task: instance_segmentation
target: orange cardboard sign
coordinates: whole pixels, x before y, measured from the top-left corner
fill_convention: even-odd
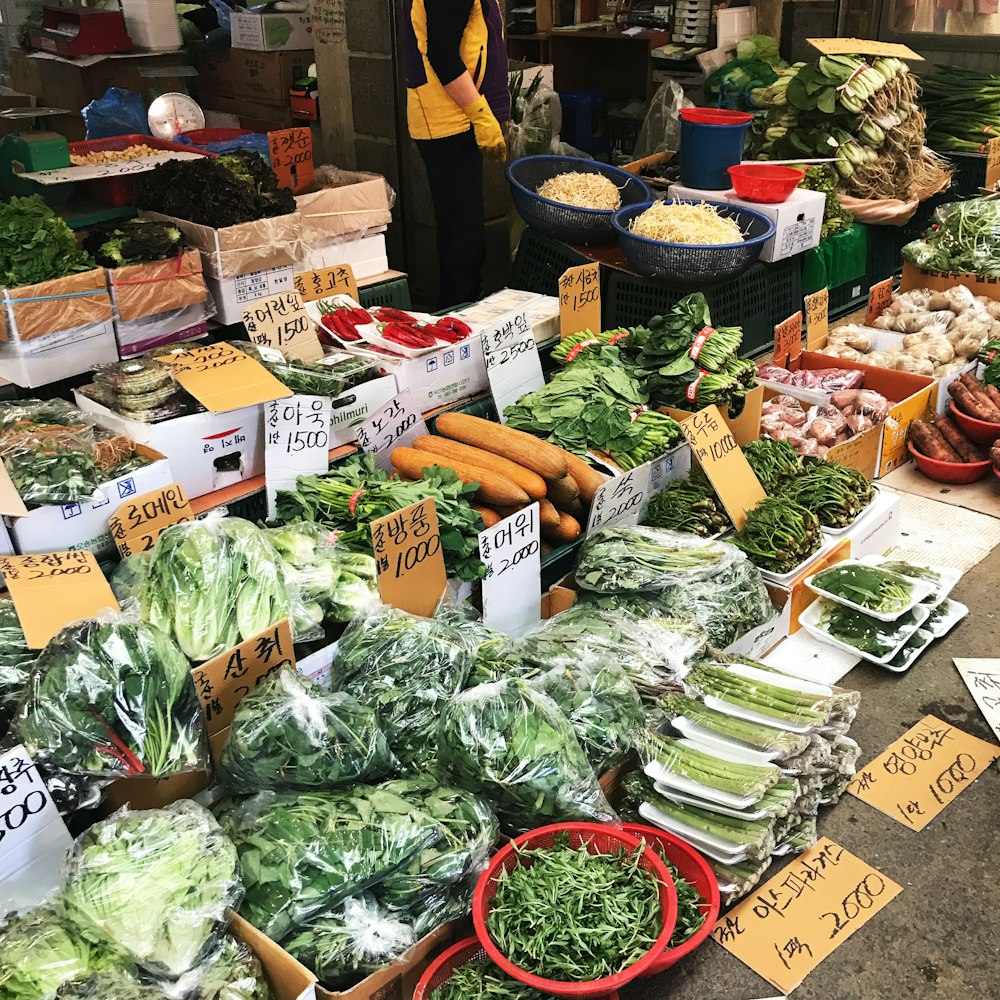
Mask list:
[[[250,341],[255,344],[268,346],[279,350],[285,358],[303,361],[315,361],[323,356],[323,349],[317,337],[313,323],[296,291],[289,291],[276,294],[256,301],[242,311],[242,319]]]
[[[377,565],[379,592],[384,603],[416,615],[427,617],[433,616],[447,583],[447,579],[434,498],[427,498],[371,522],[373,548]]]
[[[887,748],[881,755],[859,770],[847,787],[850,793],[909,828],[920,831],[980,775],[1000,754],[1000,747],[977,738],[929,714]]]
[[[358,287],[351,265],[342,263],[341,265],[303,272],[295,275],[294,282],[296,291],[304,303],[332,297],[339,294],[349,295],[355,302],[359,301]]]
[[[192,675],[206,721],[206,728],[213,751],[217,759],[240,701],[272,674],[283,668],[296,666],[289,622],[285,619],[269,627],[235,647],[192,669]]]
[[[118,611],[119,605],[93,554],[85,551],[59,551],[54,553],[0,557],[0,573],[4,577],[28,646],[33,649],[40,649],[67,624],[91,618],[106,610]]]
[[[888,278],[870,287],[866,319],[866,325],[871,325],[882,313],[892,300],[893,290],[893,278]]]
[[[786,995],[798,987],[810,972],[902,891],[900,885],[825,836],[717,922],[711,934],[720,945]]]
[[[852,37],[846,38],[807,38],[808,43],[825,55],[857,55],[891,57],[898,58],[905,61],[924,61],[925,58],[906,45]]]
[[[182,486],[175,482],[159,489],[140,495],[122,504],[109,520],[111,533],[123,558],[136,553],[151,551],[160,533],[167,527],[179,523],[194,520],[194,515]]]
[[[564,272],[559,281],[560,311],[560,329],[561,339],[583,331],[597,333],[602,330],[602,312],[600,274],[600,265],[595,262],[573,267]]]
[[[682,422],[683,429],[694,458],[698,461],[709,478],[737,530],[742,529],[748,511],[754,508],[767,495],[746,459],[733,434],[717,407],[713,405],[705,408]]]
[[[1000,181],[1000,136],[989,140],[986,145],[987,165],[985,183],[985,187],[992,190],[999,179]]]
[[[176,381],[212,413],[219,413],[291,396],[292,392],[259,363],[244,352],[224,342],[195,347],[188,351],[157,358],[162,363],[174,365]]]
[[[800,357],[802,350],[803,320],[803,312],[800,310],[774,327],[774,363],[782,367],[788,368]]]
[[[805,297],[806,329],[806,345],[808,350],[817,350],[827,344],[829,333],[829,288],[823,288]]]
[[[268,133],[268,139],[271,167],[278,179],[279,186],[289,188],[297,195],[306,191],[312,186],[315,176],[313,157],[313,148],[311,128],[303,126]]]

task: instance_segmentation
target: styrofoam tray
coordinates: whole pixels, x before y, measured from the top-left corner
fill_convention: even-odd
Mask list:
[[[895,657],[909,639],[922,625],[931,614],[926,605],[917,605],[912,612],[916,620],[911,627],[907,627],[902,638],[890,652],[881,657],[876,657],[834,637],[824,628],[819,623],[823,613],[830,602],[821,599],[814,602],[799,615],[799,624],[816,638],[828,644],[847,651],[870,662],[883,666]]]
[[[732,704],[714,696],[709,695],[704,697],[704,703],[707,707],[745,721],[767,725],[790,732],[801,734],[810,732],[815,728],[811,725],[798,725],[789,723],[761,713]]]
[[[968,615],[969,611],[968,607],[961,603],[949,599],[931,610],[931,616],[922,628],[936,638],[941,638],[948,634],[958,623]],[[933,619],[938,611],[943,609],[943,614],[941,620],[935,623]]]
[[[942,581],[938,584],[931,583],[932,590],[931,595],[924,599],[929,606],[935,606],[947,598],[963,575],[962,571],[956,568],[937,565],[927,565],[926,568],[940,575]],[[881,566],[887,563],[892,563],[907,560],[899,560],[886,556],[872,554],[864,557],[860,561],[866,565]],[[907,579],[922,580],[923,578],[909,575]],[[897,570],[893,570],[900,575],[907,575]]]
[[[934,636],[930,633],[923,629],[919,629],[907,642],[911,641],[916,635],[927,639],[920,646],[908,651],[903,649],[898,656],[906,654],[898,664],[890,662],[882,665],[884,669],[898,673],[905,673],[929,647],[934,640]]]
[[[716,757],[721,760],[739,764],[760,767],[776,766],[763,754],[748,748],[741,747],[723,742],[721,747],[716,748],[698,738],[684,737],[677,742],[693,749]]]
[[[786,585],[794,580],[811,565],[822,558],[830,552],[836,543],[834,539],[822,535],[823,541],[820,547],[812,554],[789,572],[780,575],[760,568],[761,576],[767,581],[775,584]]]
[[[708,803],[715,803],[737,809],[745,809],[755,804],[757,800],[751,796],[741,796],[711,788],[689,778],[670,771],[657,761],[651,761],[644,769],[644,773],[654,781],[694,796]]]
[[[654,782],[654,788],[657,793],[666,798],[679,804],[710,810],[729,817],[751,821],[768,817],[772,815],[769,809],[752,808],[745,810],[739,810],[709,802],[676,790],[660,782]]]
[[[909,603],[900,610],[888,613],[875,611],[857,603],[838,596],[831,592],[815,585],[816,576],[854,565],[875,569],[879,568],[859,560],[845,560],[805,578],[805,585],[814,592],[834,602],[861,612],[880,621],[887,622],[895,621],[913,609],[935,590],[934,586],[923,581],[893,573],[888,574],[909,585],[911,589],[911,597]]]
[[[735,745],[740,749],[745,749],[742,745],[724,739],[717,734],[701,726],[697,723],[683,716],[678,716],[671,720],[671,725],[684,736],[702,744],[713,752],[720,750],[731,751]],[[746,748],[749,752],[753,752],[765,763],[770,763],[781,756],[781,751],[777,750],[765,752],[756,751]]]
[[[746,848],[734,851],[728,850],[728,845],[715,838],[709,839],[703,832],[678,822],[667,816],[650,804],[643,802],[639,807],[640,815],[655,826],[680,837],[701,852],[723,863],[733,864],[746,860],[750,851]]]

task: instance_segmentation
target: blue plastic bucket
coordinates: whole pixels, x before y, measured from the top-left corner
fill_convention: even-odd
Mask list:
[[[742,160],[749,120],[736,124],[708,123],[686,120],[682,113],[681,120],[681,182],[686,187],[713,190],[726,190],[732,186],[727,168],[739,164]]]

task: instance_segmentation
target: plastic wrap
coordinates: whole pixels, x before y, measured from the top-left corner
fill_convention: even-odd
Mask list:
[[[309,246],[324,244],[332,239],[349,234],[353,236],[384,227],[391,222],[391,210],[396,200],[396,193],[382,175],[346,170],[327,164],[316,167],[314,189],[296,197],[297,210],[302,219],[302,233],[304,242]]]
[[[11,601],[7,599],[0,599],[0,710],[13,707],[18,701],[28,682],[29,675],[38,653],[28,647],[17,614]]]
[[[227,933],[223,938],[217,950],[203,964],[193,971],[192,977],[197,977],[193,987],[183,980],[178,985],[183,988],[188,1000],[273,1000],[273,995],[260,962],[248,946]],[[177,989],[170,991],[176,997]]]
[[[362,703],[375,709],[393,751],[406,769],[428,764],[433,760],[438,719],[442,704],[463,688],[472,663],[472,656],[458,629],[441,621],[416,617],[388,607],[381,607],[369,615],[355,619],[339,640],[334,666],[334,686],[353,695]]]
[[[517,680],[505,680],[472,688],[451,699],[441,711],[439,737],[440,765],[456,784],[481,796],[493,808],[505,832],[522,832],[547,823],[576,820],[603,822],[613,820],[614,815],[568,720],[551,699]]]
[[[16,448],[6,452],[3,461],[12,483],[25,503],[37,505],[54,504],[88,503],[103,499],[100,487],[101,477],[96,468],[93,454],[83,451],[66,449],[57,445],[49,446],[38,445],[30,448]]]
[[[203,716],[188,663],[174,642],[158,628],[119,619],[111,621],[90,620],[67,626],[52,639],[38,657],[14,723],[15,733],[33,759],[47,774],[51,783],[59,774],[98,787],[120,777],[159,779],[185,771],[208,770],[209,762]]]
[[[262,792],[247,800],[224,800],[216,809],[223,827],[236,844],[246,891],[240,914],[279,944],[314,916],[332,912],[345,899],[368,888],[409,863],[417,854],[439,842],[441,828],[426,812],[383,788],[359,785],[349,791],[324,794]]]
[[[514,74],[511,84],[511,120],[507,130],[508,156],[511,161],[526,156],[545,155],[556,151],[554,147],[558,140],[562,123],[562,108],[558,94],[543,82],[540,71],[525,89],[523,82],[523,73]]]
[[[835,368],[814,370],[810,369],[802,369],[793,372],[773,364],[765,364],[758,367],[758,378],[763,381],[772,382],[800,388],[816,389],[826,392],[835,392],[840,390],[859,389],[864,383],[864,374],[861,370]]]
[[[828,634],[838,642],[851,647],[867,657],[878,659],[888,657],[908,638],[913,634],[926,615],[919,617],[912,610],[892,622],[885,622],[845,606],[820,599],[821,611],[817,627]]]
[[[237,904],[242,893],[236,850],[209,811],[186,798],[161,809],[138,811],[121,810],[91,827],[77,839],[64,867],[62,900],[69,918],[84,937],[94,942],[111,942],[119,951],[152,975],[174,978],[190,969],[213,948],[223,930],[226,909]]]
[[[53,993],[53,1000],[162,1000],[167,994],[157,985],[143,983],[133,976],[123,972],[109,969],[105,971],[97,972],[86,978],[64,983]]]
[[[363,706],[347,693],[327,691],[290,667],[277,672],[240,700],[219,762],[219,779],[231,792],[251,794],[264,789],[330,789],[359,782],[375,782],[387,776],[395,763],[372,709]]]
[[[679,112],[681,108],[693,106],[691,101],[685,97],[682,87],[676,80],[670,79],[661,85],[650,103],[650,107],[640,131],[633,155],[638,160],[659,152],[676,151],[680,148],[680,129]]]
[[[704,540],[688,534],[647,527],[605,527],[588,535],[580,551],[576,572],[576,580],[582,588],[605,593],[638,590],[661,591],[671,586],[685,585],[713,577],[729,568],[739,557],[738,550],[721,542]]]
[[[335,912],[318,916],[309,921],[284,943],[287,952],[314,972],[322,984],[329,989],[347,988],[386,965],[396,961],[417,941],[417,935],[408,923],[384,909],[369,892],[344,900]]]
[[[94,425],[90,418],[75,407],[57,398],[45,401],[30,399],[11,401],[0,401],[0,456],[11,448],[40,444],[84,449],[94,444]]]

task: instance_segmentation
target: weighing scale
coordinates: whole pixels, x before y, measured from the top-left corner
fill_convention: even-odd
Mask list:
[[[203,111],[194,99],[183,93],[166,93],[155,99],[149,107],[147,118],[150,130],[155,137],[166,140],[174,140],[175,136],[205,128],[205,116]]]

